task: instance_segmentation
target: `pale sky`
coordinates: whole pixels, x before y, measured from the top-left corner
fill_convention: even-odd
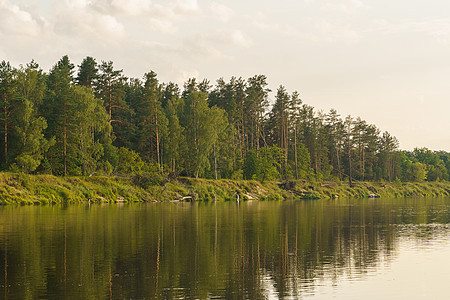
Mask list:
[[[213,83],[222,76],[227,81],[232,76],[247,78],[259,74],[265,74],[273,92],[282,83],[289,92],[298,90],[304,102],[326,112],[334,108],[344,117],[349,114],[375,124],[383,131],[387,130],[399,139],[401,149],[411,150],[415,147],[427,147],[433,150],[450,150],[450,0],[248,0],[169,0],[165,1],[125,0],[0,0],[0,60],[6,60],[17,66],[35,59],[46,72],[64,55],[68,55],[74,64],[79,65],[84,57],[92,56],[98,60],[112,60],[116,68],[123,69],[126,76],[142,78],[144,73],[154,69],[162,82],[174,81],[181,85],[189,77],[206,78]]]

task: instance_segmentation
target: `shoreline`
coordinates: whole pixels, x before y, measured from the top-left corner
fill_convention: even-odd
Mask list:
[[[421,197],[450,197],[450,182],[446,181],[436,182],[357,182],[350,188],[347,183],[341,182],[328,181],[317,183],[301,180],[284,183],[278,182],[262,182],[251,180],[226,180],[197,179],[182,177],[165,182],[159,185],[153,185],[132,176],[124,176],[60,177],[49,175],[29,175],[21,173],[2,173],[0,175],[0,205],[15,204],[61,204],[80,203],[89,201],[93,203],[142,202],[191,201],[245,201],[250,200],[269,201],[291,199],[305,200],[324,199],[359,198],[380,197],[384,198]]]

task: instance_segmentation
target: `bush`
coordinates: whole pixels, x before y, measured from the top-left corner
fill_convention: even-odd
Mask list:
[[[132,150],[124,147],[119,148],[118,157],[117,173],[122,174],[135,174],[139,172],[143,169],[145,164],[140,157],[139,154]]]
[[[160,174],[156,172],[139,172],[133,176],[133,183],[137,186],[142,187],[140,188],[146,189],[150,186],[161,185],[164,180],[164,177]]]

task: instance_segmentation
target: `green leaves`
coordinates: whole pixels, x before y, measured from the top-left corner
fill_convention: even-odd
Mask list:
[[[54,138],[47,140],[44,136],[44,131],[47,127],[47,121],[42,117],[37,117],[36,114],[33,103],[27,99],[22,99],[19,109],[20,113],[15,113],[15,130],[17,138],[18,146],[20,153],[15,159],[15,161],[21,170],[27,173],[35,171],[43,159],[45,153],[55,142]]]
[[[221,77],[213,87],[207,79],[201,81],[191,78],[185,83],[183,93],[175,83],[160,83],[154,71],[146,72],[142,79],[126,78],[121,70],[115,68],[112,61],[102,61],[99,65],[92,56],[83,59],[74,78],[75,65],[64,55],[52,68],[47,76],[34,61],[15,69],[6,61],[0,62],[0,169],[11,168],[28,172],[48,172],[58,175],[73,175],[110,174],[114,172],[137,173],[150,166],[160,175],[166,170],[171,170],[173,175],[213,178],[238,178],[268,180],[306,179],[319,181],[352,179],[359,180],[412,180],[416,181],[450,179],[450,158],[447,152],[436,153],[426,149],[417,149],[411,153],[398,152],[398,139],[387,132],[381,134],[377,127],[361,119],[349,116],[343,120],[335,109],[326,114],[303,102],[298,92],[289,93],[283,85],[279,86],[269,111],[270,101],[268,83],[265,75],[256,75],[247,79],[233,77],[227,82]]]

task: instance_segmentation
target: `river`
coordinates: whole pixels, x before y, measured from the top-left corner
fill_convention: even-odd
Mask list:
[[[409,198],[405,199],[348,199],[308,201],[197,203],[158,203],[103,205],[39,206],[0,206],[0,298],[7,299],[277,299],[441,299],[446,298],[450,273],[450,199]]]

